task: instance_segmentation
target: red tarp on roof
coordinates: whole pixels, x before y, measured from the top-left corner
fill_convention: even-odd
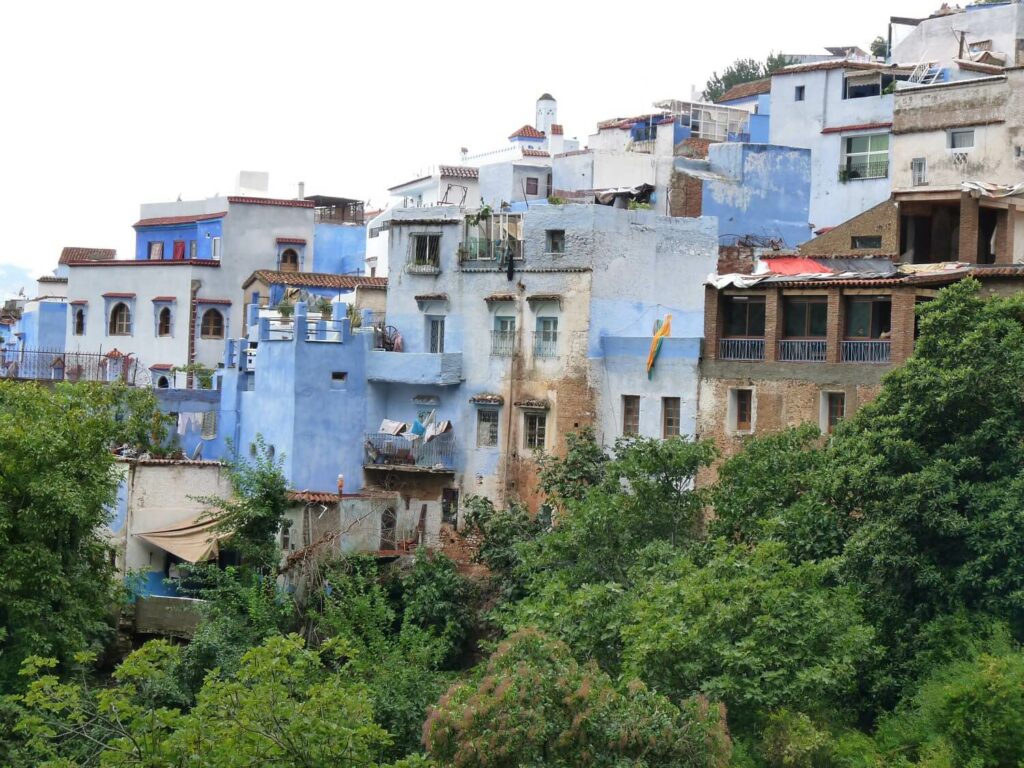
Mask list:
[[[832,274],[831,270],[809,258],[795,257],[780,257],[776,258],[767,258],[763,260],[770,273],[781,275],[796,275],[816,273],[821,274]]]

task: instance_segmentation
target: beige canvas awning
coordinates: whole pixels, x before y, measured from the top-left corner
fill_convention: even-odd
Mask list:
[[[204,561],[216,556],[218,552],[218,542],[229,534],[213,530],[219,521],[215,518],[206,518],[201,514],[182,521],[168,528],[134,534],[140,538],[188,562],[194,563]]]

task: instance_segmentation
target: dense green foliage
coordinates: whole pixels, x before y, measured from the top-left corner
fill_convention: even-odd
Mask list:
[[[151,642],[124,660],[107,682],[69,663],[72,651],[89,646],[83,631],[58,648],[44,644],[25,664],[27,693],[0,701],[0,761],[13,766],[252,765],[554,766],[800,768],[1018,768],[1024,761],[1024,474],[1024,297],[981,299],[977,282],[965,280],[918,310],[921,335],[912,359],[886,377],[880,395],[825,438],[809,425],[754,439],[720,466],[713,487],[696,489],[693,480],[717,458],[708,442],[632,439],[603,450],[590,431],[571,436],[565,458],[543,457],[540,475],[551,520],[472,498],[464,501],[464,519],[490,576],[472,585],[444,555],[424,555],[394,567],[364,557],[288,566],[283,582],[274,579],[273,535],[283,513],[284,482],[273,462],[237,469],[236,498],[219,507],[232,513],[243,565],[223,571],[197,569],[191,576],[205,602],[203,623],[188,647]],[[48,506],[54,477],[36,491],[44,514],[60,515]],[[87,484],[77,503],[110,491]],[[35,638],[22,635],[23,648],[33,653]],[[28,439],[19,451],[43,450]]]
[[[789,65],[796,63],[796,60],[779,53],[772,52],[763,62],[752,58],[741,58],[736,60],[725,69],[720,76],[716,70],[708,80],[703,91],[702,97],[707,101],[714,102],[729,89],[737,85],[761,79],[769,76],[773,72]]]

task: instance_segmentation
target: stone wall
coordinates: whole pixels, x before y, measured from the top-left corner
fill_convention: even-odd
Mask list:
[[[898,208],[892,201],[887,200],[799,246],[800,255],[824,257],[833,256],[863,256],[894,255],[899,253]],[[854,237],[873,237],[881,237],[880,248],[853,248]]]

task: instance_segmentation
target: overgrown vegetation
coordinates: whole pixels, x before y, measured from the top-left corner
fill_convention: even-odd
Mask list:
[[[287,572],[294,595],[276,582],[270,542],[279,523],[283,482],[273,461],[236,468],[235,527],[249,548],[241,567],[201,574],[205,616],[193,643],[183,648],[150,642],[123,661],[110,680],[99,679],[87,656],[73,656],[89,633],[71,634],[57,647],[20,633],[23,691],[0,705],[0,761],[10,765],[341,766],[365,765],[812,768],[1000,768],[1024,762],[1024,658],[1022,654],[1024,571],[1024,297],[981,299],[977,282],[964,280],[919,309],[920,336],[913,359],[887,377],[878,398],[823,439],[811,425],[756,439],[719,466],[716,485],[695,490],[693,479],[717,458],[710,443],[624,439],[605,452],[588,430],[569,437],[566,457],[541,459],[540,482],[551,519],[469,498],[462,512],[490,577],[471,584],[445,556],[422,554],[402,568],[364,557],[314,563],[301,573]],[[39,497],[70,492],[53,477],[38,488]],[[32,439],[15,453],[14,468],[42,446]]]
[[[743,58],[737,59],[724,70],[720,76],[717,71],[713,72],[705,85],[702,96],[705,101],[715,102],[727,91],[734,86],[768,77],[772,73],[787,66],[797,63],[797,61],[780,53],[771,52],[765,60],[761,61],[751,58]]]

